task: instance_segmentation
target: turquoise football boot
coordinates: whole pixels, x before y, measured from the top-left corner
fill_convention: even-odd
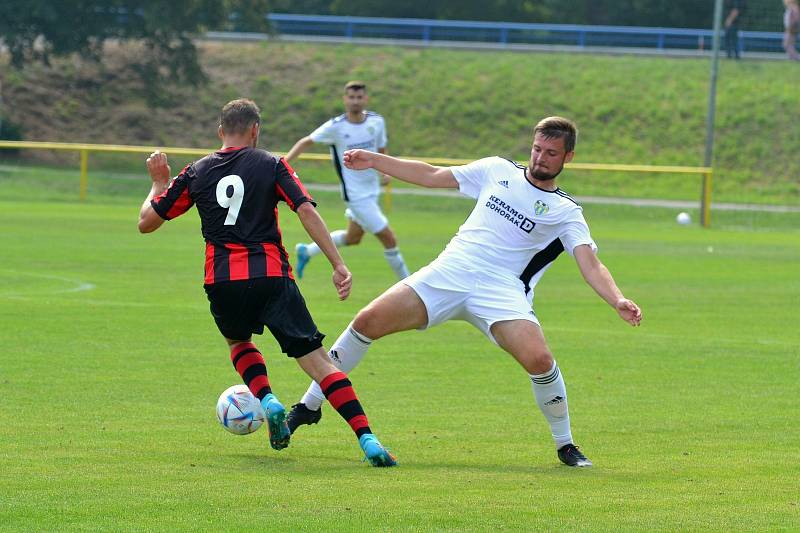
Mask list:
[[[295,250],[297,255],[297,259],[295,271],[296,271],[298,279],[302,279],[304,271],[311,257],[308,253],[307,249],[307,245],[301,243],[296,245]]]
[[[285,408],[271,392],[261,400],[261,404],[264,409],[266,414],[270,443],[271,447],[276,450],[280,450],[288,447],[291,434],[287,425]]]
[[[386,450],[374,434],[369,433],[362,435],[359,439],[359,443],[365,454],[365,460],[369,461],[372,466],[381,467],[389,467],[398,465],[396,459],[388,450]]]

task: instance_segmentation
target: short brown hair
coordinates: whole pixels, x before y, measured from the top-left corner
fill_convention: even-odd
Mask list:
[[[357,80],[352,80],[345,83],[344,90],[345,94],[349,90],[353,90],[357,91],[362,90],[366,92],[367,90],[366,84],[364,82]]]
[[[574,151],[578,133],[576,125],[571,120],[561,117],[553,116],[542,119],[534,128],[533,133],[534,138],[539,132],[543,135],[545,139],[560,138],[564,140],[565,151],[570,152]]]
[[[222,109],[219,121],[220,125],[226,133],[233,134],[241,134],[246,132],[253,124],[260,123],[260,109],[253,100],[245,98],[241,98],[228,102]]]

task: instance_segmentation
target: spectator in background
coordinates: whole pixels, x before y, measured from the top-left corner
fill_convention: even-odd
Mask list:
[[[798,5],[798,0],[784,0],[785,9],[784,18],[784,33],[783,46],[789,58],[793,60],[800,60],[800,54],[795,47],[798,31],[800,31],[800,5]]]
[[[727,16],[724,23],[725,31],[725,44],[728,58],[740,59],[740,50],[738,41],[739,25],[745,6],[744,0],[726,0]]]

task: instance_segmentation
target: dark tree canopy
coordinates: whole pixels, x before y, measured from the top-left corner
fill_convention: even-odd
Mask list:
[[[147,53],[139,64],[144,75],[152,76],[166,68],[172,77],[194,83],[203,79],[193,39],[208,29],[228,29],[235,23],[238,28],[253,31],[266,31],[267,24],[263,14],[269,11],[268,0],[171,0],[167,1],[145,0],[3,0],[0,4],[0,35],[8,48],[14,65],[21,66],[27,61],[40,60],[47,62],[51,56],[78,53],[85,56],[99,58],[103,43],[109,39],[134,40],[144,43]]]
[[[356,2],[349,0],[271,0],[273,12],[328,15],[442,19],[604,25],[692,28],[712,28],[714,0],[458,0],[407,0],[400,2],[393,0],[363,0]],[[782,31],[783,4],[778,0],[747,0],[741,27],[747,30],[772,31]]]

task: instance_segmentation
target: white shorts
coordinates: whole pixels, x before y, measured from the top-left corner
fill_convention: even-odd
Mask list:
[[[422,329],[426,329],[452,319],[466,321],[472,324],[493,342],[498,343],[489,330],[495,322],[509,320],[526,320],[540,325],[531,307],[532,293],[526,295],[522,281],[518,279],[501,278],[482,271],[455,268],[434,262],[411,275],[400,282],[412,288],[422,300],[427,310],[428,322]]]
[[[378,233],[383,230],[388,226],[388,220],[380,208],[377,196],[372,196],[347,203],[347,208],[344,215],[349,219],[355,222],[366,231],[373,234]]]

